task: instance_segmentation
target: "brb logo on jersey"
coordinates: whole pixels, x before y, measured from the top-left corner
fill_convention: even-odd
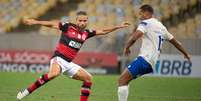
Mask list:
[[[69,43],[69,46],[74,47],[72,48],[80,49],[82,45],[81,43],[73,41],[72,39]]]
[[[159,75],[163,75],[178,76],[186,76],[190,75],[192,70],[191,71],[192,67],[191,69],[192,65],[192,63],[188,61],[176,60],[169,60],[165,59],[163,60],[158,60],[155,66],[155,70],[154,73]]]

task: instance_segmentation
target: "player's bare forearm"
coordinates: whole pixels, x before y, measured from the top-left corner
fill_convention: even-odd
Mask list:
[[[137,30],[136,32],[134,29],[134,31],[129,38],[125,46],[124,50],[124,54],[129,55],[130,53],[130,47],[144,34],[142,32]]]
[[[47,27],[58,28],[54,26],[58,26],[58,22],[52,21],[36,21],[37,24],[42,25]]]
[[[101,30],[96,30],[96,34],[99,35],[104,35],[112,32],[118,29],[124,28],[129,26],[130,24],[128,22],[124,22],[120,25],[107,27]]]
[[[59,27],[58,28],[59,21],[43,21],[32,19],[24,19],[24,21],[23,22],[28,25],[40,25],[53,28],[58,29]]]
[[[133,36],[131,37],[130,37],[128,41],[126,43],[125,48],[129,49],[136,41]]]
[[[190,55],[188,53],[181,44],[182,43],[178,42],[175,38],[172,39],[168,41],[175,46],[183,55],[184,53],[185,59],[186,57],[189,61],[190,59]]]
[[[136,40],[134,39],[134,35],[132,35],[128,40],[126,43],[125,47],[124,48],[123,53],[128,56],[131,52],[130,49],[130,47],[134,44]]]
[[[142,32],[137,30],[138,31],[134,31],[132,35],[130,37],[127,43],[125,48],[130,48],[135,42],[135,41],[139,39],[143,34]]]
[[[118,26],[112,26],[114,27],[109,27],[102,30],[103,32],[103,34],[107,34],[112,32],[116,30],[122,28]]]
[[[180,42],[179,42],[175,39],[174,38],[169,41],[169,42],[173,44],[177,49],[185,55],[189,55],[188,54],[185,50],[183,46],[182,46]]]

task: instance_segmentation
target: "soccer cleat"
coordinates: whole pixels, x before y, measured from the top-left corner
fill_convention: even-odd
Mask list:
[[[23,90],[19,92],[18,92],[17,96],[17,100],[19,101],[26,96],[29,95],[29,91],[26,89],[24,90]]]

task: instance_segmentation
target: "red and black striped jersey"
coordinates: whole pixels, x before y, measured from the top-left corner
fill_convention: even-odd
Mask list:
[[[96,36],[96,32],[95,30],[91,30],[87,29],[80,31],[77,25],[76,25],[72,23],[59,23],[59,27],[62,32],[62,33],[60,37],[59,43],[57,44],[56,49],[54,53],[53,57],[58,56],[64,59],[69,62],[73,60],[80,49],[85,41],[89,38],[94,36],[95,34]]]

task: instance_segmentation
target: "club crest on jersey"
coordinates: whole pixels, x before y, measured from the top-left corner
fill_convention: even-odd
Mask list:
[[[83,34],[82,36],[82,40],[86,40],[87,37],[86,34]]]

